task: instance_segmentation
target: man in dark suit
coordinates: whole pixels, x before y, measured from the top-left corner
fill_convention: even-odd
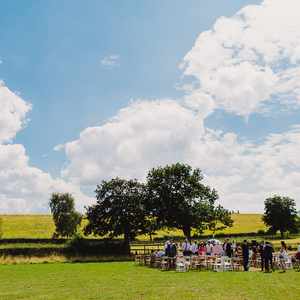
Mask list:
[[[249,269],[249,246],[247,240],[244,240],[243,245],[242,243],[242,247],[243,263],[244,271],[248,271]]]
[[[266,242],[264,250],[265,266],[265,270],[266,272],[270,272],[270,265],[272,270],[273,270],[273,254],[274,250],[273,247],[270,242]]]

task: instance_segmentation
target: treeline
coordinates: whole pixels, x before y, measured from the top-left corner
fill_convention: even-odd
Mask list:
[[[182,230],[186,238],[190,239],[192,231],[199,235],[206,229],[210,229],[213,233],[217,231],[233,225],[230,211],[217,204],[218,195],[216,190],[203,183],[203,177],[200,170],[185,164],[178,163],[150,170],[144,183],[134,180],[123,179],[118,177],[101,183],[96,188],[96,204],[86,208],[85,216],[87,221],[84,231],[85,235],[93,235],[111,238],[123,236],[127,244],[141,234],[148,234],[151,240],[157,230],[164,228]],[[56,228],[55,236],[69,237],[75,234],[83,218],[74,208],[74,200],[70,194],[56,194],[51,195],[50,206]]]

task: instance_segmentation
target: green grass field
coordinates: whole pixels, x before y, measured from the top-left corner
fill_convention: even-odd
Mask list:
[[[57,264],[15,265],[0,265],[0,299],[6,300],[29,299],[66,300],[70,299],[129,300],[152,300],[156,299],[163,300],[168,299],[172,300],[209,299],[236,299],[265,299],[300,299],[300,273],[289,271],[284,274],[278,272],[271,274],[252,272],[246,273],[242,272],[222,273],[192,271],[187,273],[165,272],[154,269],[136,266],[132,263],[87,263],[67,264],[55,263]]]
[[[2,224],[3,238],[51,238],[54,231],[54,226],[51,215],[2,215],[0,217],[2,220]],[[256,232],[261,229],[266,229],[261,219],[261,214],[233,214],[234,226],[223,231],[225,234]],[[162,237],[165,235],[182,236],[182,232],[177,230],[178,231],[170,231],[162,230],[157,232],[157,237]],[[141,236],[140,239],[148,239],[148,236]]]

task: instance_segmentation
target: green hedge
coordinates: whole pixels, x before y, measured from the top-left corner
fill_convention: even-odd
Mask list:
[[[45,247],[41,248],[37,247],[33,247],[13,248],[13,244],[11,248],[0,249],[0,256],[35,256],[40,257],[54,255],[75,256],[73,255],[90,256],[95,256],[99,255],[104,256],[122,256],[130,254],[130,250],[129,246],[122,241],[106,240],[97,240],[77,239],[68,242],[65,247],[58,248],[56,247]]]
[[[33,243],[42,244],[64,244],[69,240],[67,239],[56,239],[38,238],[8,238],[6,239],[0,239],[0,244],[28,244],[26,243],[35,244]]]

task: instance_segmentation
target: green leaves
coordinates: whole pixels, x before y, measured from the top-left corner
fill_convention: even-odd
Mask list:
[[[224,208],[221,215],[221,207],[217,214],[214,210],[215,201],[219,198],[216,190],[212,189],[201,182],[203,179],[200,169],[193,169],[188,165],[178,163],[169,166],[161,167],[151,170],[147,177],[148,199],[146,204],[149,214],[156,217],[159,227],[177,228],[182,229],[186,237],[190,238],[191,230],[193,228],[201,231],[216,220],[225,220],[225,214],[228,219],[228,213]],[[226,224],[233,224],[230,217],[231,223],[226,219]]]
[[[263,216],[263,220],[266,225],[270,227],[270,231],[275,233],[278,231],[280,231],[282,237],[284,232],[289,231],[297,231],[297,215],[296,204],[294,200],[288,197],[283,197],[276,195],[272,197],[265,200],[265,212]]]
[[[77,231],[77,229],[81,222],[82,218],[81,214],[76,211],[74,205],[74,200],[71,194],[65,193],[53,193],[50,200],[49,204],[50,208],[53,218],[55,226],[55,231],[54,236],[68,237],[73,236]]]
[[[231,226],[232,222],[229,212],[220,206],[215,209],[215,203],[218,198],[217,191],[202,183],[203,178],[200,169],[193,169],[188,165],[177,163],[153,169],[148,173],[147,180],[145,184],[140,183],[136,180],[126,180],[117,177],[109,181],[104,181],[97,186],[96,193],[97,203],[93,206],[87,208],[87,215],[88,223],[85,229],[85,233],[111,237],[115,237],[123,235],[126,241],[132,240],[139,234],[149,233],[150,237],[154,234],[156,230],[165,227],[182,229],[186,237],[190,238],[192,228],[201,231],[214,222],[222,222],[223,226]]]
[[[88,224],[85,228],[85,233],[88,234],[92,233],[96,235],[107,235],[112,238],[120,235],[124,235],[125,240],[129,242],[131,240],[135,238],[137,234],[142,234],[147,232],[147,228],[149,225],[146,218],[146,214],[144,208],[145,190],[145,186],[136,180],[128,180],[117,178],[108,181],[104,181],[99,185],[97,187],[96,192],[97,204],[88,208],[87,213]]]

